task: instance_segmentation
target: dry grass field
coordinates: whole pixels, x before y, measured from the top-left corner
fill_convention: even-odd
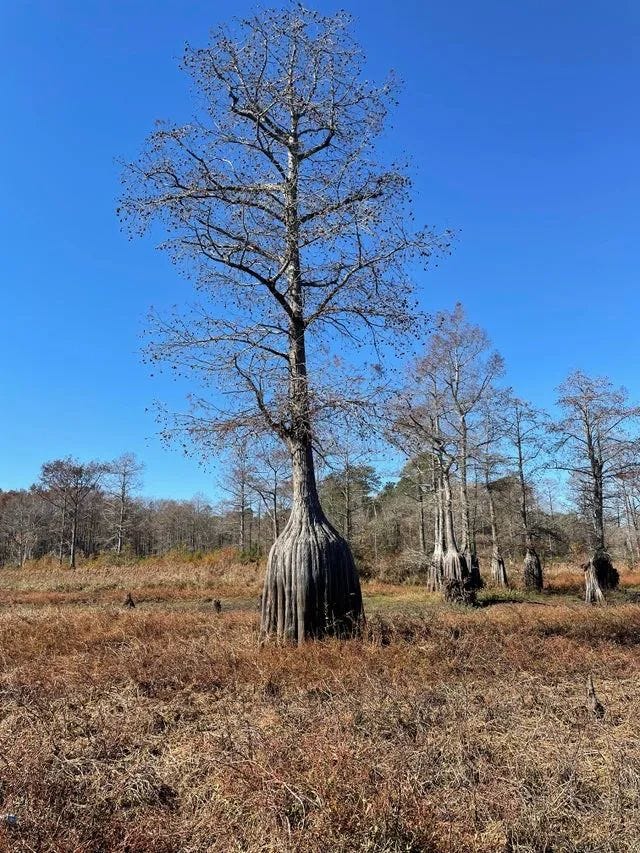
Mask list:
[[[579,577],[565,570],[550,578],[554,593],[528,597],[516,590],[500,594],[486,590],[475,610],[447,608],[418,586],[364,585],[369,626],[362,641],[309,643],[301,649],[258,644],[257,624],[261,567],[236,564],[230,552],[188,563],[170,559],[117,567],[98,562],[71,571],[47,565],[0,572],[0,846],[10,851],[155,851],[261,851],[404,853],[458,851],[554,851],[640,851],[640,605],[632,602],[633,574],[623,574],[623,587],[606,608],[586,608],[579,599]],[[586,708],[586,681],[590,673],[606,713],[600,718]],[[135,610],[122,607],[128,590],[136,602]],[[222,614],[214,612],[213,598],[222,599]]]

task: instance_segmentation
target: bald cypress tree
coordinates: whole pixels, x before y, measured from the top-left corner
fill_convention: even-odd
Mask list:
[[[326,17],[293,5],[285,11],[266,12],[214,33],[208,47],[186,50],[183,64],[195,84],[201,107],[192,122],[158,125],[139,161],[126,168],[122,213],[134,230],[159,223],[168,233],[167,248],[196,280],[202,300],[195,312],[156,322],[152,357],[202,377],[227,393],[212,402],[201,395],[195,408],[175,427],[186,429],[193,439],[220,443],[228,434],[268,429],[282,441],[290,454],[292,473],[291,514],[270,552],[263,596],[262,633],[301,642],[305,637],[353,633],[363,616],[360,586],[349,545],[324,516],[316,484],[314,449],[318,422],[339,407],[344,411],[359,404],[354,384],[343,394],[335,371],[322,370],[321,357],[324,352],[353,350],[412,330],[417,318],[405,265],[416,256],[428,257],[437,242],[425,232],[414,233],[407,228],[408,179],[400,167],[379,165],[373,147],[395,93],[391,85],[374,86],[361,77],[362,54],[349,36],[347,15]]]

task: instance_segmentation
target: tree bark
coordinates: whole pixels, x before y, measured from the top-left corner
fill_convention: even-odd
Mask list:
[[[300,443],[292,449],[293,500],[290,518],[270,551],[263,593],[261,628],[263,635],[275,635],[282,640],[302,642],[307,638],[319,638],[327,635],[352,636],[360,630],[363,614],[360,584],[349,546],[326,518],[320,504],[316,487],[311,446]]]
[[[426,553],[426,543],[425,520],[423,485],[420,483],[417,490],[417,496],[419,512],[418,520],[419,546],[421,553]]]
[[[66,523],[66,519],[67,501],[65,496],[61,512],[61,520],[59,537],[58,560],[60,566],[62,566],[63,559],[64,539],[64,535]]]
[[[597,574],[593,558],[584,566],[585,578],[585,600],[587,604],[605,604],[605,598],[598,580]]]
[[[116,551],[118,555],[121,555],[123,546],[124,526],[126,499],[126,483],[123,477],[120,496],[119,507],[119,515],[117,537],[117,547]]]
[[[73,511],[71,532],[69,564],[71,568],[76,568],[76,545],[77,535],[78,513],[78,507],[74,505]]]
[[[589,423],[585,421],[585,432],[592,479],[592,493],[593,555],[588,565],[592,566],[600,590],[617,588],[619,580],[619,574],[613,566],[605,544],[604,513],[604,469],[601,444],[593,435]]]

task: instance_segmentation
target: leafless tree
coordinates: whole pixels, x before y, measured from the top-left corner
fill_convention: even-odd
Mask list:
[[[296,6],[283,11],[264,12],[245,21],[233,35],[221,27],[207,48],[185,50],[184,65],[199,89],[203,111],[187,125],[159,124],[141,160],[124,170],[127,185],[120,210],[134,231],[160,221],[169,232],[166,246],[197,280],[203,301],[190,315],[157,322],[151,356],[227,390],[222,407],[199,394],[190,413],[176,425],[193,435],[224,439],[231,431],[254,435],[260,422],[280,438],[291,454],[293,493],[291,516],[270,552],[263,596],[262,633],[301,642],[307,636],[352,634],[363,616],[360,586],[349,546],[326,519],[319,501],[314,466],[314,436],[318,422],[338,407],[347,409],[355,404],[353,386],[347,394],[337,388],[337,371],[318,370],[326,353],[344,338],[353,349],[372,342],[382,348],[386,337],[408,332],[417,321],[406,261],[417,256],[427,258],[439,243],[430,234],[407,231],[408,179],[399,167],[380,168],[372,152],[394,90],[389,84],[376,88],[361,78],[361,53],[348,36],[348,15],[325,17]]]
[[[289,507],[291,487],[290,478],[290,456],[282,445],[266,438],[257,442],[252,451],[253,457],[253,470],[249,476],[249,487],[258,496],[271,520],[273,542],[277,541],[280,531],[280,519]]]
[[[408,385],[399,395],[393,406],[393,428],[389,437],[397,446],[401,447],[410,459],[421,453],[430,453],[434,460],[433,479],[434,509],[434,549],[429,573],[428,587],[433,590],[441,589],[446,582],[451,581],[463,586],[468,586],[470,581],[469,569],[465,557],[458,547],[454,528],[451,474],[458,460],[456,431],[451,427],[452,402],[448,394],[439,369],[426,369],[424,360],[419,363],[420,370],[411,371]]]
[[[248,523],[253,511],[251,507],[252,489],[252,482],[255,477],[254,462],[248,440],[242,439],[235,443],[228,453],[228,460],[223,485],[223,489],[228,496],[227,503],[237,525],[237,534],[236,543],[241,552],[247,551],[250,547],[250,536],[248,530]]]
[[[112,499],[115,533],[115,549],[117,554],[121,556],[130,518],[130,513],[133,493],[141,487],[141,479],[144,465],[138,461],[134,454],[126,452],[108,465],[108,475],[109,489]]]
[[[95,492],[107,471],[107,467],[104,463],[94,462],[82,463],[70,457],[43,464],[38,483],[35,488],[36,492],[45,500],[53,505],[61,514],[60,558],[62,553],[66,517],[70,526],[69,551],[69,566],[75,569],[78,526],[80,518],[80,512],[88,498]]]
[[[491,535],[491,579],[496,586],[506,587],[508,583],[506,569],[500,546],[494,488],[494,480],[505,471],[506,460],[502,446],[505,435],[505,424],[503,414],[507,396],[505,392],[496,392],[491,395],[486,395],[482,402],[477,450],[479,463],[483,473]]]
[[[0,539],[4,539],[7,544],[10,557],[20,567],[24,566],[25,562],[33,557],[40,537],[47,524],[47,506],[38,495],[31,491],[21,490],[3,495],[0,504]]]
[[[640,407],[630,404],[626,389],[615,387],[608,377],[590,377],[576,370],[560,385],[558,402],[563,414],[554,427],[559,439],[556,451],[560,456],[556,467],[572,473],[581,491],[590,517],[592,537],[592,556],[590,561],[594,570],[593,577],[602,590],[617,586],[619,576],[608,555],[605,531],[605,508],[610,488],[624,475],[638,469],[638,426],[640,415]],[[591,594],[597,599],[597,592]]]
[[[528,504],[532,476],[535,469],[541,467],[544,448],[543,429],[543,415],[528,403],[512,395],[505,408],[506,435],[510,444],[519,484],[519,506],[524,552],[524,588],[540,591],[543,586],[543,574],[542,565],[535,546],[535,536]]]
[[[448,399],[446,406],[446,416],[456,436],[456,456],[460,486],[460,501],[462,528],[461,546],[469,571],[472,586],[479,587],[481,583],[475,540],[471,523],[468,477],[469,461],[476,455],[477,441],[476,435],[483,399],[492,394],[495,381],[504,371],[502,358],[493,350],[486,332],[478,326],[467,321],[462,305],[458,303],[452,312],[440,312],[435,319],[435,330],[430,339],[427,352],[419,362],[417,368],[418,375],[428,377],[436,376]]]

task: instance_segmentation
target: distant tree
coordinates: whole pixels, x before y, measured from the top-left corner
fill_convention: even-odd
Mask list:
[[[272,542],[276,541],[280,532],[280,516],[288,507],[291,489],[290,476],[290,456],[282,445],[266,439],[262,439],[255,446],[253,453],[253,462],[254,468],[249,477],[249,487],[258,496],[271,520],[272,530]]]
[[[228,460],[223,488],[229,497],[228,501],[229,507],[237,521],[237,538],[236,543],[241,552],[247,551],[251,545],[248,533],[248,518],[252,514],[251,501],[252,483],[255,477],[254,461],[251,457],[250,444],[245,440],[239,440],[228,453]]]
[[[116,459],[108,465],[108,472],[109,490],[113,500],[115,511],[115,550],[119,556],[122,552],[124,543],[130,519],[133,493],[140,488],[142,473],[145,466],[131,453],[126,453]]]
[[[347,539],[351,541],[354,535],[354,526],[357,515],[366,516],[366,508],[372,494],[380,488],[380,477],[371,465],[351,461],[348,454],[342,461],[345,463],[322,480],[320,492],[332,518],[339,519],[339,526]]]
[[[294,5],[284,11],[265,11],[245,21],[234,36],[219,28],[207,49],[187,49],[183,63],[199,90],[204,111],[187,125],[160,124],[141,160],[126,170],[122,213],[136,231],[159,221],[169,230],[168,248],[196,277],[205,302],[190,316],[158,322],[152,356],[225,389],[224,413],[203,398],[175,428],[225,441],[230,432],[254,435],[264,425],[284,442],[291,456],[293,491],[291,514],[269,555],[263,596],[262,633],[299,641],[308,636],[352,634],[363,614],[360,586],[349,546],[325,517],[318,495],[314,461],[314,439],[319,422],[337,408],[353,410],[358,402],[353,370],[347,391],[341,392],[336,369],[323,373],[320,367],[327,348],[335,350],[341,338],[354,349],[418,327],[407,263],[418,256],[427,257],[440,243],[430,235],[407,230],[408,179],[398,167],[379,168],[370,150],[383,125],[392,87],[377,88],[360,78],[360,53],[347,34],[348,15],[325,17]]]
[[[512,396],[505,407],[506,436],[511,446],[511,450],[516,469],[519,489],[519,504],[524,554],[524,568],[523,575],[525,588],[540,591],[543,586],[543,574],[542,565],[535,546],[535,533],[531,521],[529,502],[532,471],[540,467],[545,444],[543,436],[544,417],[541,413],[525,401]]]
[[[491,575],[494,585],[505,587],[508,583],[505,563],[502,555],[499,538],[494,486],[494,481],[503,475],[506,463],[503,445],[505,434],[505,424],[503,415],[507,395],[503,392],[486,396],[482,403],[478,443],[477,447],[479,463],[482,470],[486,494],[491,535]]]
[[[20,567],[24,566],[25,562],[33,557],[40,540],[45,534],[47,520],[46,506],[39,496],[29,491],[22,490],[5,493],[1,495],[0,506],[0,540],[4,540],[10,558]]]
[[[418,377],[431,379],[435,377],[447,398],[444,408],[444,418],[448,420],[456,438],[456,457],[460,486],[460,501],[462,528],[461,546],[470,575],[471,584],[476,587],[481,585],[475,539],[471,522],[468,472],[470,460],[476,455],[477,431],[483,400],[492,394],[495,382],[504,370],[503,360],[493,348],[485,331],[467,320],[462,305],[458,303],[452,312],[441,312],[436,315],[434,332],[430,339],[427,351],[417,364]]]
[[[640,406],[630,404],[627,389],[615,387],[608,377],[590,377],[579,370],[568,376],[559,388],[558,404],[562,411],[562,416],[555,424],[555,431],[559,438],[556,451],[559,455],[557,467],[571,473],[577,482],[590,518],[592,553],[587,572],[587,593],[595,600],[600,599],[595,584],[604,589],[617,586],[618,574],[612,563],[607,548],[605,532],[605,509],[611,488],[618,479],[638,468],[638,453],[640,446],[638,435]]]
[[[402,470],[398,486],[417,506],[417,523],[419,551],[423,554],[427,554],[427,537],[426,522],[428,497],[435,496],[437,472],[437,462],[432,453],[420,453],[405,464]]]
[[[392,413],[393,424],[388,437],[411,458],[421,453],[430,453],[434,460],[433,476],[434,512],[434,549],[429,573],[428,587],[433,590],[442,589],[449,582],[457,584],[460,590],[473,585],[465,556],[459,549],[455,534],[451,477],[458,458],[457,430],[451,426],[453,408],[451,399],[439,369],[434,364],[432,369],[427,369],[425,362],[420,361],[421,370],[411,371],[407,386],[399,395],[393,406]]]
[[[61,561],[66,518],[70,527],[69,552],[69,565],[74,569],[76,565],[77,535],[81,511],[87,500],[98,488],[108,469],[104,463],[96,462],[81,463],[70,456],[43,464],[35,491],[45,500],[53,505],[61,514],[59,555]]]

